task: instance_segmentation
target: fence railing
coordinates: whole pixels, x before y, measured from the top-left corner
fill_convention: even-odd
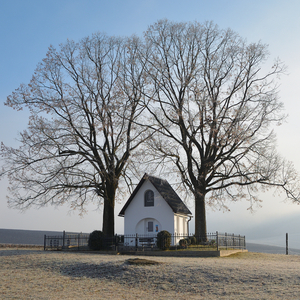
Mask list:
[[[245,236],[238,235],[225,233],[220,233],[216,232],[217,239],[217,246],[220,250],[222,248],[229,249],[227,248],[234,249],[246,249],[246,240]]]
[[[187,248],[191,249],[196,248],[200,248],[204,250],[208,249],[214,251],[212,250],[229,249],[246,249],[246,241],[245,236],[237,235],[233,234],[223,233],[215,232],[217,233],[209,233],[205,236],[188,235],[180,234],[172,234],[170,242],[170,250],[177,250]],[[157,235],[141,235],[137,234],[135,235],[124,235],[121,239],[122,243],[119,243],[119,246],[126,247],[135,247],[137,251],[141,248],[155,248],[157,245]]]
[[[44,236],[44,250],[52,250],[73,249],[77,249],[77,250],[86,248],[87,251],[88,249],[88,244],[89,234],[81,233],[75,234],[77,233],[67,233],[64,231],[62,235],[58,236]]]
[[[176,250],[186,249],[195,250],[204,250],[217,251],[223,249],[246,249],[246,241],[245,236],[217,232],[215,233],[209,233],[205,236],[188,235],[180,234],[172,234],[170,241],[170,250]],[[143,251],[146,249],[157,249],[157,235],[146,235],[136,234],[134,235],[117,235],[109,238],[103,237],[102,240],[103,249],[108,250],[131,251]],[[44,250],[55,250],[66,249],[85,250],[89,250],[88,245],[89,234],[85,234],[81,233],[77,234],[70,234],[63,232],[63,235],[59,236],[44,236]]]

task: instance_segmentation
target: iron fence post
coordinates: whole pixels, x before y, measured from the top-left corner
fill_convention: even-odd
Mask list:
[[[44,252],[46,249],[46,235],[44,235]]]
[[[114,250],[117,251],[118,243],[118,236],[119,235],[115,234],[114,246],[115,246]]]
[[[286,233],[286,255],[288,255],[288,233]]]
[[[174,245],[176,250],[177,250],[176,237],[176,231],[173,235],[173,245]]]
[[[136,233],[135,243],[136,251],[138,250],[138,234]]]
[[[216,241],[217,247],[217,251],[219,251],[219,244],[218,231],[216,231]]]
[[[63,231],[63,238],[62,249],[66,248],[65,247],[65,231]]]

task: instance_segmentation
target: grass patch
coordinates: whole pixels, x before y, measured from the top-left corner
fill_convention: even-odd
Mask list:
[[[156,265],[161,264],[163,263],[159,262],[153,260],[143,259],[136,258],[132,259],[128,259],[126,262],[131,265]]]
[[[202,245],[191,245],[187,247],[186,248],[178,246],[171,246],[170,249],[172,251],[216,251],[217,249],[217,247],[216,246]]]

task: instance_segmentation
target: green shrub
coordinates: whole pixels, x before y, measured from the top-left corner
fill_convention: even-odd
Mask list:
[[[103,232],[98,230],[94,230],[89,236],[88,245],[91,250],[101,250],[102,246]]]
[[[185,238],[185,239],[187,243],[187,246],[190,246],[191,244],[191,239],[192,238],[189,237]]]
[[[197,240],[195,236],[194,236],[190,238],[191,242],[192,245],[196,245],[197,244]]]
[[[170,248],[171,242],[171,235],[168,231],[164,230],[162,231],[160,231],[157,235],[157,247],[161,249],[162,250],[166,250]]]
[[[188,244],[187,240],[186,239],[182,239],[179,241],[179,245],[184,248],[186,248]]]

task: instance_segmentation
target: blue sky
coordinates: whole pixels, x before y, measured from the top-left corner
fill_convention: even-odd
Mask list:
[[[213,21],[222,28],[231,28],[250,42],[261,41],[269,45],[271,63],[274,58],[279,57],[288,67],[288,74],[281,79],[280,96],[285,105],[286,111],[289,117],[286,123],[276,129],[278,139],[278,151],[288,159],[293,161],[296,167],[300,172],[300,162],[298,152],[300,145],[299,136],[300,120],[298,116],[300,109],[299,93],[300,63],[299,57],[300,41],[300,1],[296,0],[254,0],[250,1],[230,0],[187,0],[183,1],[173,0],[84,0],[53,0],[49,1],[39,0],[0,0],[0,141],[11,146],[17,146],[16,134],[26,128],[28,115],[26,111],[17,112],[3,105],[8,95],[22,83],[28,83],[38,62],[44,58],[49,45],[57,46],[68,39],[78,40],[99,31],[112,35],[140,35],[153,23],[160,19],[166,18],[173,21]],[[300,234],[296,233],[300,225],[300,206],[283,202],[284,195],[275,196],[270,192],[260,196],[263,200],[262,207],[252,214],[247,210],[247,203],[240,202],[230,205],[231,211],[225,213],[208,210],[207,221],[209,231],[224,231],[245,234],[249,240],[284,245],[286,232],[291,233],[290,243],[300,239]],[[75,213],[69,211],[68,207],[32,209],[23,213],[7,208],[5,194],[6,196],[7,180],[0,180],[0,228],[48,230],[90,231],[101,228],[101,211],[95,211],[96,207],[89,207],[88,213],[82,219]],[[116,232],[123,232],[123,220],[116,217]],[[126,199],[117,205],[116,212],[120,210]],[[277,239],[282,236],[282,243]],[[300,249],[300,241],[297,245]]]

